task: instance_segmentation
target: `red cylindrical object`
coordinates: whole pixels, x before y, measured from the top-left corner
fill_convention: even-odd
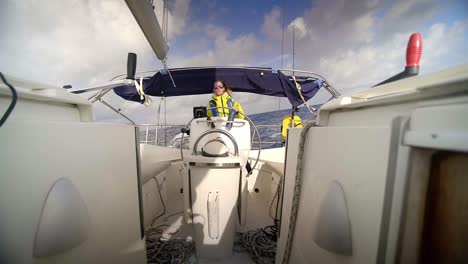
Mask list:
[[[407,46],[406,61],[406,67],[417,67],[419,66],[419,62],[422,54],[422,38],[420,33],[413,33],[411,36]]]

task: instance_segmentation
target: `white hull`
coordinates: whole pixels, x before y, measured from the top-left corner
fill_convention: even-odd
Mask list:
[[[279,204],[281,218],[276,263],[314,263],[415,263],[423,257],[423,231],[426,227],[424,213],[431,205],[426,199],[434,157],[443,152],[466,156],[468,137],[468,66],[457,68],[428,76],[415,77],[374,88],[368,91],[331,101],[321,108],[316,126],[308,127],[301,140],[302,129],[290,129],[287,147],[262,151],[256,168],[249,177],[242,173],[240,193],[235,187],[241,206],[240,223],[235,224],[235,231],[245,231],[271,225],[275,212],[278,186],[284,187]],[[80,97],[59,89],[34,90],[38,85],[13,82],[19,93],[18,104],[7,122],[0,129],[0,263],[146,263],[145,241],[141,231],[150,226],[163,210],[163,201],[166,208],[165,214],[152,225],[169,224],[162,231],[166,237],[198,239],[191,227],[187,187],[187,161],[193,158],[193,149],[185,151],[183,161],[178,149],[139,145],[136,129],[131,125],[94,123],[91,105]],[[64,248],[46,244],[37,245],[36,236],[41,220],[42,211],[52,187],[61,178],[69,179],[85,204],[86,213],[79,216],[90,221],[85,229],[74,229],[74,221],[56,233],[73,235],[77,231],[82,239]],[[254,161],[258,153],[241,148],[239,152],[248,151],[236,158],[244,166],[247,159]],[[0,88],[0,106],[2,112],[10,99],[9,92]],[[235,255],[221,260],[235,262],[247,256]],[[40,255],[37,248],[50,248],[54,254]],[[456,218],[451,218],[456,226],[462,226]],[[66,242],[68,235],[58,236]],[[466,233],[466,226],[457,230]],[[334,217],[336,221],[322,221]]]

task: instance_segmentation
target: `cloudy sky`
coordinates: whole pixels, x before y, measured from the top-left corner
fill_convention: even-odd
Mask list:
[[[213,0],[169,0],[168,40],[170,47],[168,62],[170,67],[243,65],[252,66],[269,66],[274,69],[293,67],[293,30],[295,38],[294,68],[322,73],[339,90],[344,94],[364,89],[402,70],[405,63],[405,52],[407,41],[412,32],[421,32],[423,39],[423,54],[421,62],[421,75],[468,62],[468,5],[466,0],[449,0],[445,1],[417,0],[410,1],[362,0],[351,1],[341,0],[251,0],[247,1]],[[106,82],[111,78],[126,71],[126,56],[129,51],[138,53],[138,71],[157,70],[163,67],[156,58],[123,0],[0,0],[0,71],[19,77],[59,86],[71,83],[75,89]],[[190,118],[192,106],[206,104],[208,95],[167,98],[167,123],[182,124]],[[104,98],[140,123],[155,123],[160,99],[154,98],[152,107],[145,107],[137,103],[123,101],[112,92]],[[241,93],[235,95],[249,114],[288,108],[287,100]],[[98,120],[126,122],[113,113],[96,103],[96,116]],[[156,15],[161,18],[161,0],[154,0]],[[321,94],[313,103],[326,99],[325,94]],[[284,35],[283,56],[282,51],[283,31]]]

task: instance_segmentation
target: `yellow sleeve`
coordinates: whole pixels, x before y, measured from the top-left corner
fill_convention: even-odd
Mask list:
[[[234,106],[239,110],[238,115],[237,113],[236,118],[245,119],[245,116],[243,115],[244,113],[244,111],[241,105],[236,100]]]
[[[209,102],[206,107],[207,111],[207,116],[209,117],[213,117],[213,114],[211,110],[211,106]]]

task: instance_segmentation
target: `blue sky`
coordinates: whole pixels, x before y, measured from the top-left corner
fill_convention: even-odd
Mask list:
[[[239,37],[251,34],[256,37],[268,41],[268,35],[262,27],[267,17],[272,15],[272,10],[279,10],[279,23],[283,23],[283,15],[286,28],[296,19],[301,17],[315,8],[319,10],[322,3],[315,1],[298,0],[294,1],[269,0],[253,1],[219,1],[197,0],[191,1],[188,15],[188,19],[196,30],[192,29],[171,41],[171,53],[186,56],[202,53],[199,49],[191,49],[189,43],[194,41],[198,43],[203,42],[205,50],[211,50],[216,48],[213,41],[200,34],[200,25],[213,24],[226,30],[229,35],[227,40],[234,40]],[[407,33],[408,38],[410,32],[421,32],[425,33],[434,25],[441,25],[445,27],[450,27],[457,22],[464,23],[461,35],[463,41],[462,45],[466,46],[467,35],[466,26],[468,7],[466,1],[448,1],[444,2],[423,0],[425,1],[354,1],[357,2],[367,2],[367,5],[375,5],[361,12],[355,12],[354,16],[364,15],[366,13],[372,12],[371,16],[375,25],[367,28],[361,32],[371,33],[375,36],[371,41],[370,46],[381,38],[387,40],[399,34]],[[281,39],[270,40],[269,50],[265,51],[261,48],[256,51],[253,62],[260,66],[265,62],[270,62],[267,66],[280,67],[279,61],[271,62],[271,58],[281,55]],[[291,32],[286,29],[286,35],[284,53],[288,55],[290,64],[292,56],[292,39]],[[402,24],[403,28],[391,27],[382,24],[387,17],[398,11],[398,5],[401,5],[402,13],[393,17],[393,21],[385,22],[390,24],[397,22]],[[455,65],[467,61],[459,56],[443,64],[443,66]],[[333,28],[323,28],[322,32],[312,37],[327,39],[329,30],[333,32]],[[299,66],[308,64],[300,61],[304,58],[299,47],[295,59]],[[343,22],[348,18],[354,19],[353,15],[346,17],[346,10],[336,12],[336,15],[345,15]],[[329,1],[331,6],[344,6],[343,1]],[[428,72],[441,68],[439,66],[429,66]],[[336,39],[330,39],[331,42],[339,42],[340,38],[336,35]],[[307,60],[312,60],[315,56],[306,56]],[[222,65],[227,63],[222,60],[218,60]],[[282,34],[282,29],[278,27],[278,33]],[[297,45],[306,45],[300,41]],[[320,50],[317,50],[316,54],[320,54]],[[451,46],[454,43],[446,43]],[[405,19],[409,23],[404,23]],[[400,53],[404,56],[404,51]]]
[[[266,16],[273,8],[284,9],[284,23],[287,25],[296,18],[298,14],[302,14],[307,8],[310,8],[313,3],[308,0],[285,1],[279,0],[238,1],[220,0],[215,1],[207,0],[197,0],[190,3],[191,8],[188,15],[190,20],[195,23],[195,26],[201,25],[209,23],[227,29],[231,38],[242,35],[249,34],[253,34],[260,38],[267,38],[266,34],[262,30],[262,25]],[[186,50],[186,43],[192,41],[197,38],[198,32],[193,29],[179,37],[171,43],[171,53],[183,54],[186,53],[191,54],[193,50]],[[275,41],[278,46],[274,52],[268,52],[265,54],[260,49],[256,55],[257,65],[259,65],[263,62],[268,61],[271,56],[279,56],[281,53],[281,42]],[[213,48],[213,43],[209,43],[207,48]],[[281,65],[266,65],[273,66],[277,68]],[[283,22],[281,16],[281,25]]]
[[[200,0],[191,2],[187,14],[188,20],[186,33],[181,33],[170,40],[171,47],[169,64],[173,66],[218,65],[240,65],[269,66],[275,69],[280,68],[281,38],[284,29],[285,36],[283,64],[284,68],[292,68],[292,28],[295,27],[295,68],[318,72],[324,75],[344,94],[367,88],[403,70],[405,63],[405,52],[408,39],[412,32],[421,32],[423,39],[423,54],[421,62],[421,74],[425,74],[468,62],[468,44],[468,18],[466,1],[384,1],[373,0],[353,1],[266,1],[209,1]],[[270,109],[277,110],[277,102],[250,95],[238,95],[249,110],[256,109]],[[313,99],[311,103],[321,103],[329,97],[324,92]],[[288,108],[288,103],[283,100],[280,104],[280,108]],[[284,14],[284,28],[282,24]]]
[[[194,7],[190,15],[195,19],[209,21],[230,29],[233,35],[249,33],[256,30],[257,33],[261,34],[260,28],[264,19],[264,15],[268,13],[274,7],[282,8],[283,4],[286,10],[285,15],[285,22],[286,24],[292,21],[297,15],[302,13],[306,8],[310,8],[312,2],[308,0],[300,0],[290,1],[274,0],[240,1],[218,0],[219,1],[201,0],[192,1],[190,5]]]
[[[209,0],[169,0],[169,40],[170,48],[168,61],[169,67],[227,65],[270,66],[275,69],[280,67],[281,55],[281,41],[283,30],[285,37],[283,63],[285,68],[292,68],[292,29],[295,28],[295,68],[318,72],[325,76],[338,89],[345,94],[364,89],[402,70],[405,64],[405,51],[408,38],[412,32],[421,32],[423,39],[423,53],[421,63],[421,73],[425,74],[468,62],[468,0],[437,1],[433,0],[354,0],[312,0],[251,0],[247,1]],[[162,67],[150,48],[123,0],[73,0],[65,1],[5,0],[0,2],[0,29],[2,36],[0,43],[0,70],[15,76],[56,85],[71,84],[77,88],[102,83],[125,71],[127,52],[132,51],[138,54],[138,70],[157,70]],[[205,104],[207,95],[188,98],[168,98],[168,113],[182,122],[190,116],[192,106]],[[131,116],[141,122],[152,122],[157,103],[148,108],[134,103],[123,101],[110,93],[108,100]],[[278,110],[278,99],[236,93],[237,98],[250,113]],[[102,120],[114,119],[116,115],[96,105],[97,119]],[[154,0],[156,15],[161,17],[162,0]],[[280,100],[280,108],[289,108],[287,101]],[[322,93],[317,100],[326,100],[326,96]],[[281,22],[284,14],[284,29]],[[185,112],[179,109],[186,106]]]

